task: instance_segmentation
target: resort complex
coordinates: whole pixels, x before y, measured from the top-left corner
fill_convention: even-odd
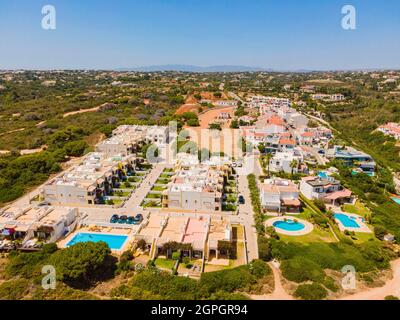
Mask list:
[[[105,274],[93,276],[85,285],[96,295],[104,293],[104,298],[128,299],[167,298],[211,299],[228,298],[275,298],[276,290],[286,298],[316,298],[339,299],[359,292],[341,288],[340,271],[343,265],[355,265],[361,277],[356,279],[362,288],[370,283],[377,286],[390,276],[390,257],[398,251],[397,212],[400,208],[400,181],[397,190],[395,170],[386,168],[384,163],[393,163],[394,156],[384,152],[396,143],[396,128],[392,122],[368,133],[377,139],[387,139],[382,145],[384,156],[368,150],[363,143],[350,143],[330,121],[336,115],[324,116],[321,110],[325,104],[340,109],[348,103],[350,96],[340,94],[314,94],[319,86],[286,84],[284,89],[269,93],[235,90],[207,89],[209,85],[193,74],[173,74],[176,83],[195,84],[186,94],[184,101],[165,88],[156,103],[170,103],[163,110],[154,108],[154,94],[143,92],[129,99],[122,95],[92,111],[69,114],[64,118],[99,117],[101,130],[89,135],[84,129],[71,126],[57,131],[54,124],[36,123],[38,130],[51,134],[51,140],[40,150],[23,155],[6,154],[0,158],[0,172],[24,184],[2,196],[9,200],[0,207],[0,251],[14,264],[4,269],[22,268],[26,263],[48,259],[66,274],[62,284],[70,288],[74,283],[88,280],[78,270],[99,270]],[[171,75],[158,74],[159,78],[150,73],[137,77],[139,83],[148,77],[162,87],[171,80]],[[120,86],[120,72],[115,72],[113,90],[121,90],[127,94],[142,87],[132,85]],[[157,286],[174,286],[181,282],[186,289],[170,289],[167,294]],[[232,88],[245,75],[230,75]],[[141,112],[134,120],[128,115],[140,107]],[[17,160],[8,168],[2,158]],[[101,119],[102,112],[109,112],[107,119]],[[104,265],[91,268],[100,259]],[[115,267],[105,271],[108,262]],[[121,73],[128,78],[134,77],[131,73]],[[69,265],[77,261],[76,270]],[[58,258],[65,253],[67,260]],[[222,81],[216,88],[224,88]]]

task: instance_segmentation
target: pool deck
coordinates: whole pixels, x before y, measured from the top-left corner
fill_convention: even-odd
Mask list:
[[[350,217],[354,217],[356,218],[355,222],[359,225],[359,228],[349,227],[345,227],[339,219],[335,218],[335,220],[340,230],[340,231],[344,232],[345,230],[363,233],[372,233],[372,231],[366,224],[366,223],[361,220],[363,218],[359,215],[350,213],[342,212],[335,212],[335,214],[342,214],[346,215]]]
[[[274,227],[277,233],[289,236],[302,236],[311,233],[315,227],[309,222],[301,219],[297,219],[292,217],[276,217],[278,218],[273,218],[266,221],[266,226],[268,227],[273,226],[274,222],[282,221],[286,218],[294,220],[296,220],[300,223],[304,224],[305,228],[301,230],[297,231],[288,231]]]

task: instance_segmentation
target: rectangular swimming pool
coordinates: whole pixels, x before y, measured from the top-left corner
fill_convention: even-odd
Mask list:
[[[97,233],[77,233],[67,244],[66,246],[69,247],[82,242],[99,242],[101,241],[107,243],[110,249],[115,250],[121,250],[123,247],[128,238],[128,236],[122,235],[112,235]]]
[[[341,222],[344,227],[351,228],[360,228],[360,225],[356,222],[354,217],[351,217],[347,215],[341,213],[337,213],[333,215],[335,216],[334,217]]]

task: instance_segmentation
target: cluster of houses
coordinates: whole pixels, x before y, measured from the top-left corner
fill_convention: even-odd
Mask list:
[[[383,134],[388,135],[394,137],[396,140],[400,140],[400,123],[397,123],[391,122],[384,125],[380,126],[377,130],[383,133]]]
[[[153,259],[160,255],[170,256],[168,245],[172,243],[180,244],[183,256],[188,256],[191,258],[210,260],[214,258],[225,257],[229,252],[229,244],[233,241],[232,234],[232,226],[228,219],[214,215],[197,215],[163,214],[151,213],[143,223],[140,230],[136,235],[136,239],[145,241],[151,248],[151,258]]]
[[[252,145],[256,147],[262,145],[267,153],[272,154],[274,158],[270,159],[269,168],[271,172],[302,173],[307,173],[307,168],[304,164],[304,160],[309,157],[309,150],[304,146],[318,146],[322,148],[326,148],[332,136],[332,130],[322,126],[312,128],[308,126],[309,120],[306,116],[302,114],[290,107],[291,103],[281,98],[272,99],[269,97],[262,98],[258,96],[251,100],[253,104],[258,106],[260,115],[254,125],[250,126],[241,126],[240,131],[243,138]]]
[[[28,206],[24,208],[9,206],[0,210],[0,233],[1,239],[0,248],[6,247],[10,240],[19,240],[22,245],[27,249],[34,247],[36,240],[47,242],[55,242],[72,232],[79,222],[81,217],[78,209],[74,208],[56,207],[45,206],[41,207]]]
[[[167,208],[176,210],[180,210],[204,212],[220,212],[222,209],[224,183],[226,179],[232,171],[229,159],[221,157],[212,157],[208,160],[200,163],[196,155],[182,153],[177,155],[177,159],[174,173],[167,188],[163,193],[162,204],[163,208]]]
[[[325,94],[317,93],[319,94],[314,94],[311,96],[313,100],[318,100],[330,102],[338,102],[343,101],[346,99],[344,95],[342,94]]]
[[[240,131],[243,138],[255,147],[263,146],[264,152],[269,154],[267,166],[273,177],[274,173],[303,174],[300,183],[295,183],[288,179],[276,178],[267,179],[261,184],[260,191],[261,205],[265,211],[281,213],[295,213],[300,211],[301,203],[298,198],[300,193],[310,200],[321,200],[329,205],[338,206],[344,203],[352,203],[354,199],[351,191],[342,187],[339,181],[333,178],[331,174],[321,173],[315,176],[309,174],[308,163],[317,156],[323,165],[335,159],[352,168],[354,174],[362,172],[372,176],[375,171],[376,164],[371,156],[350,147],[331,146],[330,142],[333,137],[332,130],[323,126],[308,127],[308,118],[290,107],[290,102],[284,101],[280,98],[274,100],[269,97],[256,96],[250,99],[252,105],[258,107],[260,116],[253,126],[241,126]]]
[[[104,204],[106,199],[112,195],[114,189],[119,187],[122,181],[125,181],[129,176],[133,175],[137,168],[143,161],[142,157],[137,157],[137,152],[142,145],[147,143],[164,144],[168,141],[168,127],[152,126],[127,126],[121,126],[114,130],[112,136],[96,146],[97,150],[85,156],[79,165],[75,166],[49,181],[42,187],[41,194],[41,198],[46,202],[50,204],[79,206]]]

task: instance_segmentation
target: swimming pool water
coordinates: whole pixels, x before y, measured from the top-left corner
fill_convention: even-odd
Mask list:
[[[347,215],[339,213],[337,213],[333,216],[341,222],[344,227],[353,228],[360,228],[359,224],[356,222],[354,217],[350,217]]]
[[[393,197],[392,200],[398,204],[400,205],[400,198]]]
[[[72,246],[78,243],[85,242],[99,242],[101,241],[107,243],[110,249],[115,250],[121,250],[123,246],[128,238],[128,236],[122,235],[112,235],[92,233],[78,233],[68,242],[67,247]]]
[[[279,229],[287,231],[299,231],[304,229],[305,227],[305,225],[299,222],[294,222],[293,220],[289,220],[287,221],[277,221],[273,223],[273,226]]]
[[[323,179],[327,179],[328,177],[326,173],[322,171],[320,172],[318,172],[318,176]]]

